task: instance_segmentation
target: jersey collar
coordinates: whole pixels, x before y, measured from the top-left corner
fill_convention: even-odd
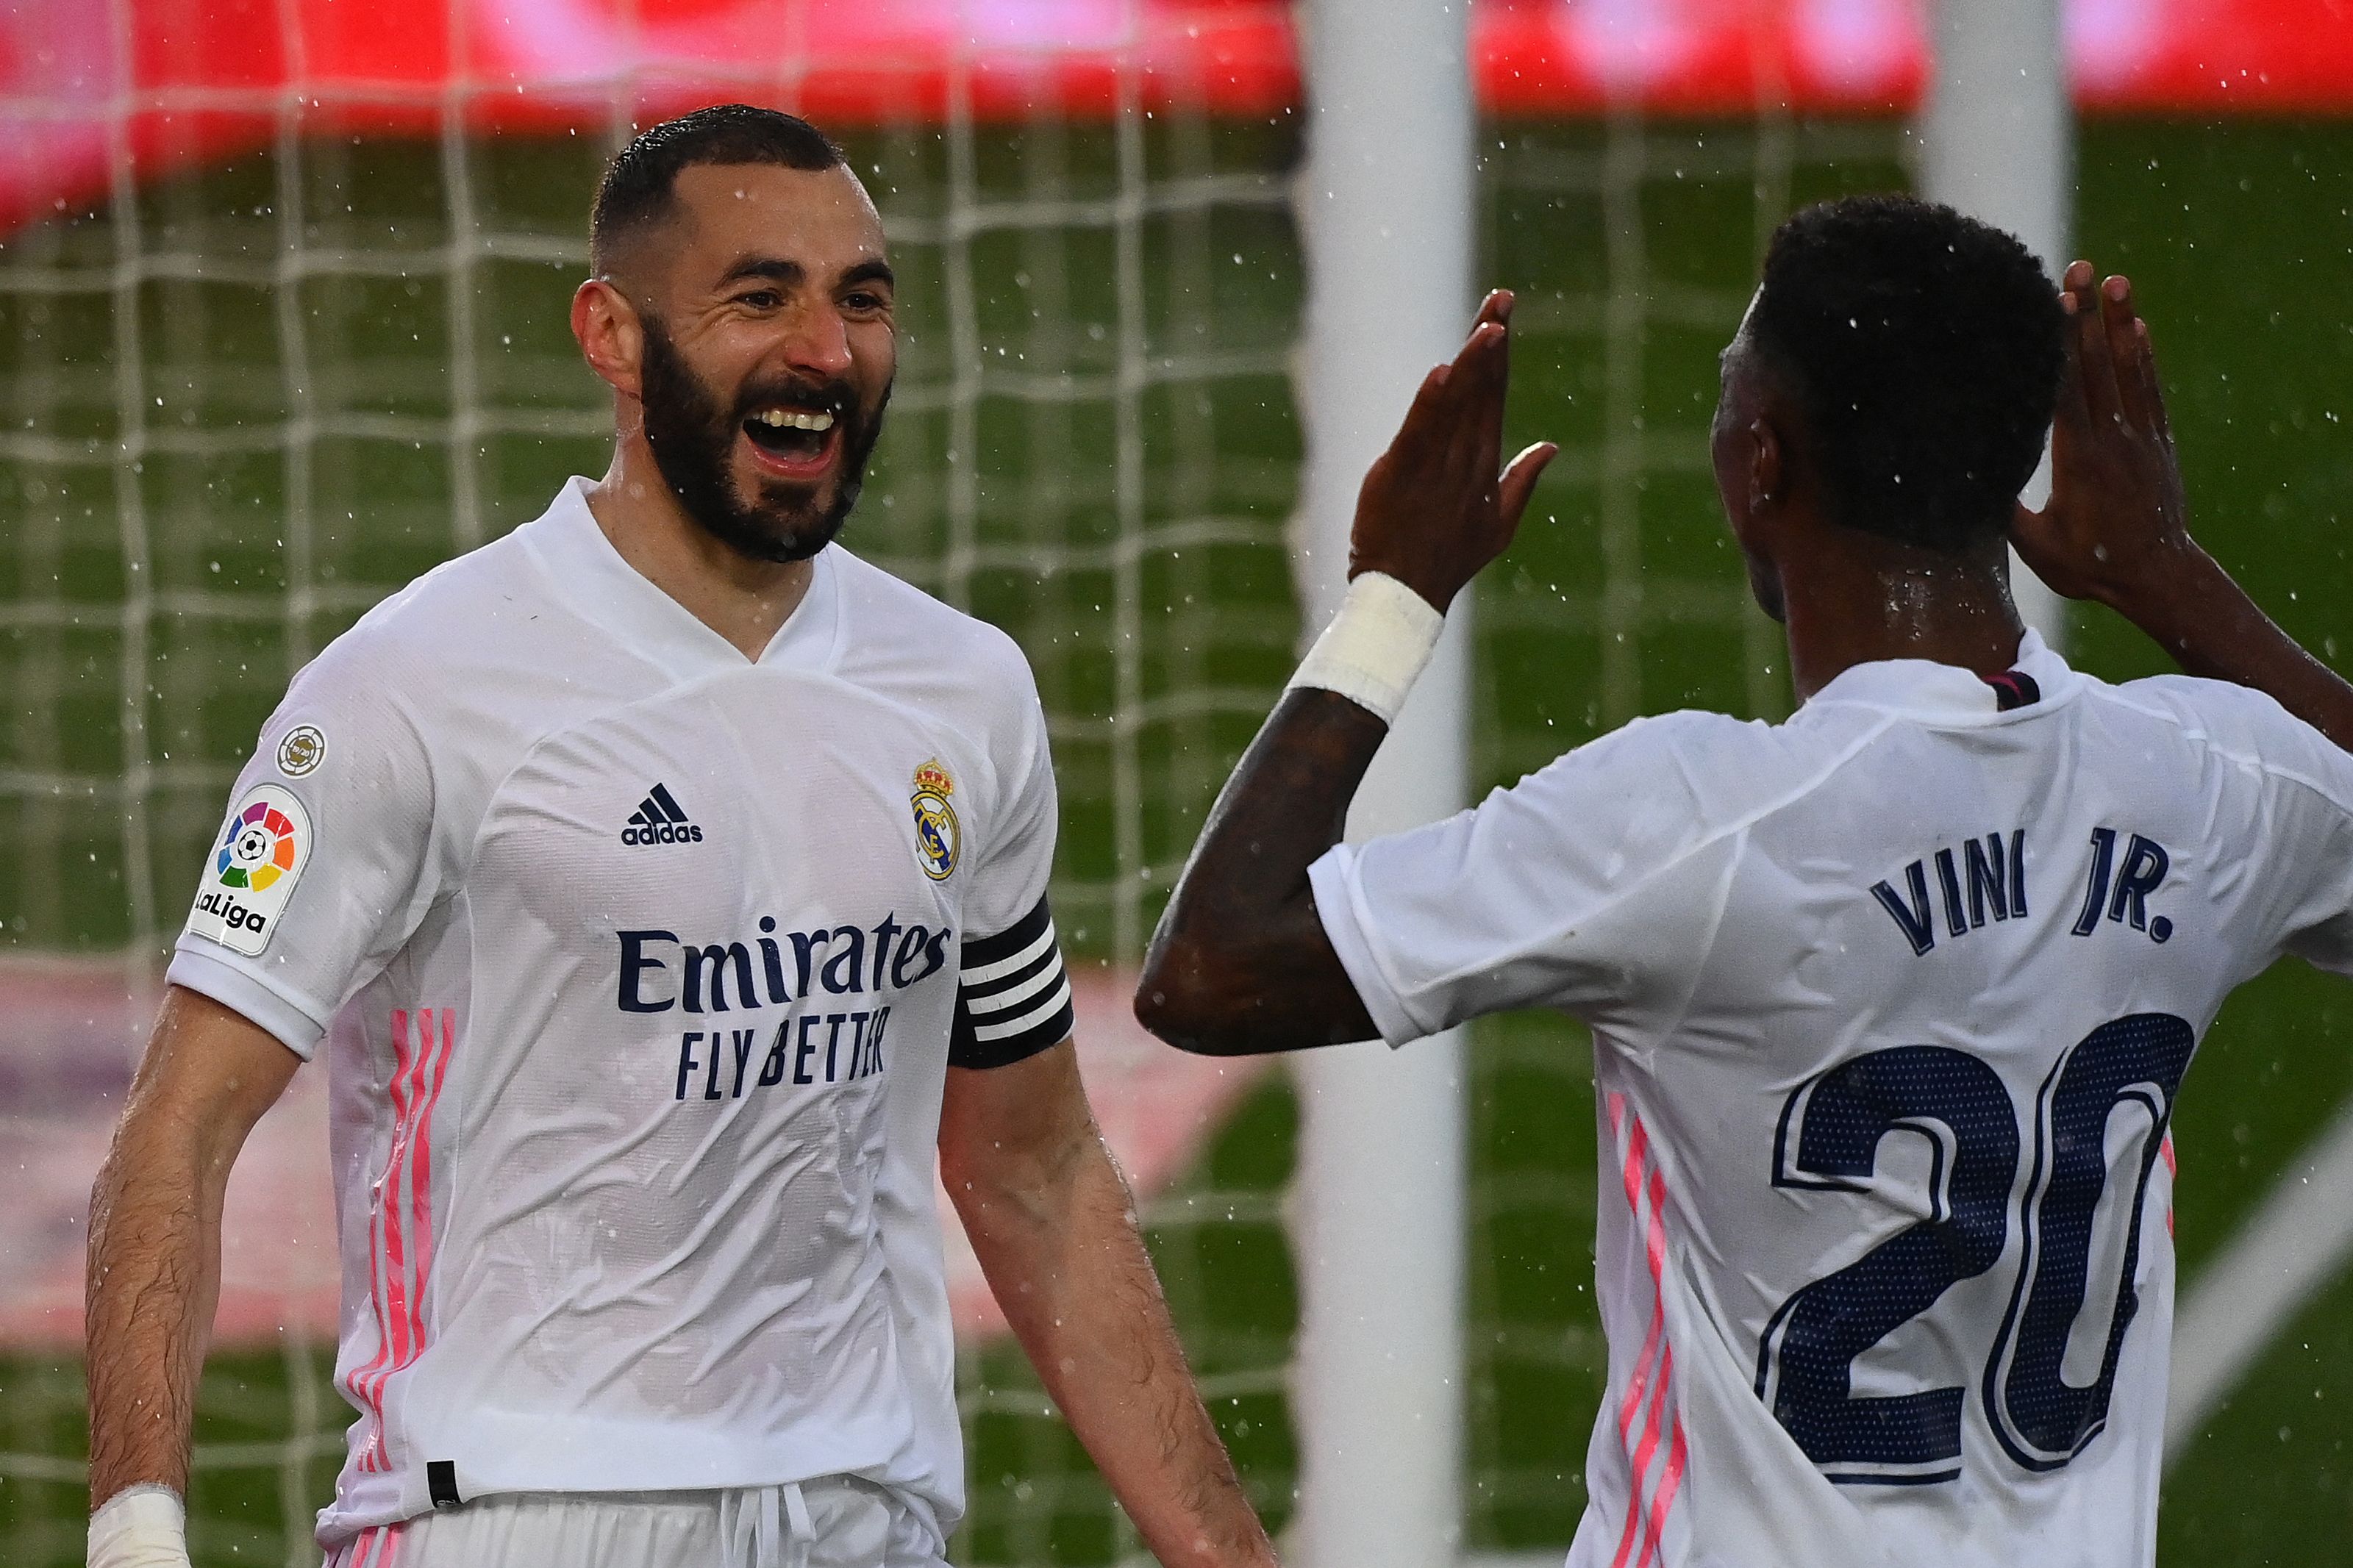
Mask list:
[[[679,679],[748,668],[740,651],[627,563],[603,533],[586,500],[594,481],[576,476],[568,480],[543,515],[521,531],[565,597],[589,620],[625,639],[633,650],[653,660]],[[813,574],[807,595],[763,652],[758,666],[823,672],[833,665],[842,620],[835,547],[829,546],[813,558]]]
[[[2043,714],[2077,695],[2083,679],[2030,627],[2023,635],[2013,667],[2031,677],[2040,692],[2041,700],[2002,712],[1997,691],[1969,669],[1926,659],[1894,659],[1853,665],[1829,682],[1806,703],[1805,710],[1835,703],[1865,706],[1948,726],[2006,723]]]

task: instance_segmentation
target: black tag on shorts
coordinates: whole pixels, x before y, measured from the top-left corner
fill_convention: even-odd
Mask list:
[[[452,1510],[461,1506],[462,1500],[455,1480],[454,1462],[447,1460],[436,1460],[427,1462],[427,1470],[429,1498],[436,1510]]]

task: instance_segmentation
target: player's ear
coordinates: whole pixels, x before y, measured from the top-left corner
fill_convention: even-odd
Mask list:
[[[643,331],[635,305],[606,279],[593,277],[580,285],[572,302],[571,327],[590,368],[615,391],[634,397],[639,395]]]
[[[1770,419],[1761,415],[1752,420],[1748,431],[1750,449],[1747,507],[1751,515],[1762,514],[1787,499],[1788,482],[1784,447],[1778,432]]]

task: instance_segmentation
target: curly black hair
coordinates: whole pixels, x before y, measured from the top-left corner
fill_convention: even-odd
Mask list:
[[[1798,399],[1806,427],[1794,435],[1819,470],[1831,519],[1838,523],[1941,552],[1965,552],[2004,532],[2019,491],[2034,472],[2053,413],[2063,360],[2063,319],[2053,281],[2017,237],[1945,206],[1899,195],[1864,195],[1813,205],[1788,219],[1772,239],[1748,330],[1764,363]]]
[[[666,216],[670,210],[677,175],[687,167],[709,164],[764,163],[816,173],[845,163],[840,148],[807,121],[782,111],[738,103],[706,107],[650,127],[636,136],[613,157],[603,174],[592,208],[590,226],[592,269],[606,274],[617,245],[627,235]]]

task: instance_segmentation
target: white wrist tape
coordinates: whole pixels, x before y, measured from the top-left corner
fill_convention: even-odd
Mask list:
[[[191,1568],[185,1543],[185,1513],[182,1500],[173,1489],[159,1483],[134,1485],[113,1495],[90,1520],[86,1568]]]
[[[1338,692],[1388,722],[1393,721],[1414,681],[1432,654],[1444,625],[1444,616],[1418,593],[1385,573],[1365,572],[1350,581],[1341,608],[1314,644],[1289,683],[1289,688],[1312,687]]]

